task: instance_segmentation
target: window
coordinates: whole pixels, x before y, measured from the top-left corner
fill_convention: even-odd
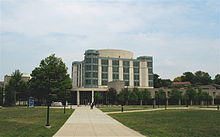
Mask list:
[[[102,59],[101,62],[102,65],[108,65],[108,60],[106,59]]]
[[[124,80],[129,80],[129,74],[124,74],[123,76]]]
[[[133,64],[134,67],[139,67],[139,62],[138,61],[134,61]]]
[[[90,58],[85,58],[85,63],[91,63],[92,61],[92,59]]]
[[[153,75],[149,75],[149,80],[153,80]]]
[[[151,81],[149,81],[149,87],[153,87],[153,82]]]
[[[96,64],[98,63],[98,58],[93,58],[93,63],[97,63]]]
[[[91,83],[91,79],[86,79],[85,82],[86,85],[90,85]]]
[[[98,85],[98,80],[94,79],[93,81],[92,79],[92,84],[94,85]]]
[[[85,68],[86,72],[87,70],[91,70],[92,68],[92,66],[90,65],[86,65]]]
[[[86,78],[90,78],[91,76],[91,72],[86,72],[85,75]]]
[[[118,80],[119,78],[119,74],[113,74],[113,80]]]
[[[108,81],[106,80],[102,80],[102,85],[107,85]]]
[[[123,67],[123,72],[125,73],[129,73],[129,67]]]
[[[147,62],[147,67],[152,67],[152,62]]]
[[[98,78],[98,72],[93,72],[93,78]]]
[[[117,66],[119,65],[119,60],[112,60],[112,65]]]
[[[93,70],[98,71],[98,65],[93,65]]]
[[[153,73],[153,72],[152,68],[148,68],[148,73]]]
[[[108,66],[102,66],[102,72],[108,72]]]
[[[134,86],[139,86],[139,81],[134,81]]]
[[[125,86],[129,86],[129,81],[125,81]]]
[[[139,68],[134,68],[134,73],[139,73]]]
[[[119,67],[113,67],[113,72],[119,72]]]
[[[139,75],[134,75],[134,80],[139,80]]]
[[[108,73],[102,73],[102,79],[108,79]]]
[[[123,61],[123,66],[129,66],[130,65],[130,61]]]

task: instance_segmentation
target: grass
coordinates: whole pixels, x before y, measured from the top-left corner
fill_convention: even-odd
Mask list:
[[[110,114],[110,117],[111,116],[123,124],[139,132],[144,135],[146,135],[152,137],[219,137],[220,135],[220,111],[197,110],[160,110],[162,111],[142,112],[128,113],[114,114]]]
[[[50,137],[54,135],[58,130],[65,122],[72,113],[74,111],[70,109],[66,110],[66,114],[63,114],[63,109],[50,109],[50,122],[51,128],[47,130],[44,126],[46,123],[46,108],[35,108],[15,107],[8,107],[0,109],[0,137]]]
[[[126,105],[122,108],[124,108],[124,111],[136,110],[140,110],[151,109],[154,107],[151,105],[141,105],[143,106],[139,105]],[[117,106],[99,106],[98,108],[104,112],[114,112],[121,111],[121,106],[119,105]],[[195,105],[191,106],[190,105],[187,107],[193,107],[208,108],[217,108],[217,106],[215,106],[209,105],[208,107],[206,106]],[[179,107],[186,107],[186,105],[171,105],[167,106],[168,108]],[[165,106],[164,105],[160,105],[159,108],[165,108]],[[155,105],[155,109],[156,108],[159,106]]]

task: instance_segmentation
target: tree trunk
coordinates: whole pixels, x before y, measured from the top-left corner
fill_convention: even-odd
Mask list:
[[[144,101],[140,100],[140,104],[142,107],[142,102]]]
[[[180,98],[178,104],[181,105],[181,100]]]

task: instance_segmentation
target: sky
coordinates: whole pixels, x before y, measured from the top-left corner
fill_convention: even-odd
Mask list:
[[[31,73],[34,68],[39,66],[41,60],[54,53],[64,61],[68,68],[68,73],[71,74],[71,65],[73,61],[82,61],[85,50],[90,49],[120,49],[132,51],[135,58],[139,56],[153,56],[154,73],[158,74],[161,78],[172,79],[187,71],[194,72],[200,70],[207,72],[214,78],[215,75],[220,73],[220,0],[0,0],[0,80],[4,80],[4,75],[9,75],[17,69],[26,74]]]

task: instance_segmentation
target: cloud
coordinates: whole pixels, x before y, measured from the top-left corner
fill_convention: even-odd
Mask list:
[[[219,7],[219,2],[215,0],[211,1],[199,1],[195,0],[191,1],[187,0],[182,1],[176,0],[163,0],[135,1],[131,0],[125,1],[96,1],[44,0],[23,0],[19,1],[11,0],[1,0],[1,4],[3,8],[1,8],[1,62],[1,79],[5,74],[9,74],[17,68],[21,68],[26,73],[30,73],[34,66],[38,65],[40,60],[53,53],[62,58],[71,69],[71,61],[83,60],[83,54],[86,49],[97,49],[108,48],[123,49],[133,51],[136,56],[143,55],[152,55],[154,58],[154,71],[164,78],[172,78],[178,75],[185,71],[193,71],[197,69],[202,69],[209,72],[214,76],[220,69],[218,61],[220,57],[220,42],[219,38],[220,34]],[[25,61],[24,65],[20,66],[22,61]]]

